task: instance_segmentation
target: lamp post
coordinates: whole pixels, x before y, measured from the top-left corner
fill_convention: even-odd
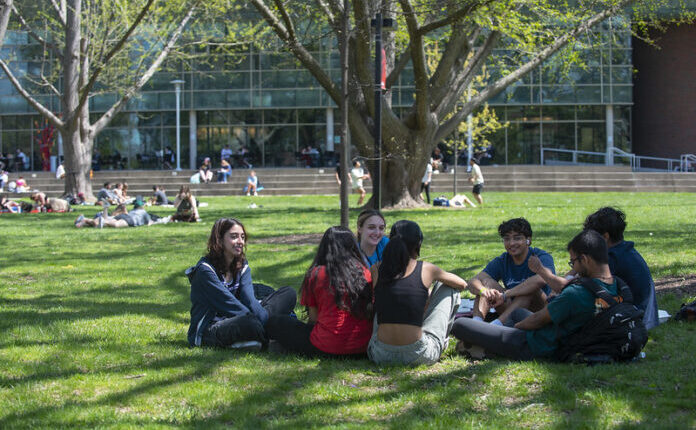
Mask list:
[[[180,102],[181,86],[186,82],[182,80],[179,79],[169,82],[175,86],[176,106],[176,170],[179,171],[181,170],[180,163],[180,139]]]
[[[375,165],[373,183],[374,206],[377,210],[381,209],[381,156],[382,136],[381,123],[382,91],[386,89],[386,61],[383,57],[382,38],[382,34],[383,28],[393,29],[394,25],[394,20],[390,18],[382,19],[381,6],[377,12],[375,18],[371,23],[375,30],[375,87],[374,91],[375,103],[374,122],[375,126],[374,143],[374,151]]]

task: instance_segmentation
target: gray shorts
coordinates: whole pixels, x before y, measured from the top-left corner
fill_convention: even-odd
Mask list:
[[[425,333],[419,340],[411,344],[398,346],[386,344],[378,340],[375,332],[369,343],[367,351],[368,357],[377,364],[388,364],[417,365],[424,364],[431,365],[437,363],[442,353],[442,347],[437,339]]]
[[[448,344],[448,335],[454,321],[454,316],[459,306],[460,298],[459,292],[438,282],[437,282],[432,291],[430,297],[428,307],[425,311],[423,326],[423,334],[419,340],[409,345],[389,345],[378,340],[376,318],[372,337],[369,343],[367,352],[370,359],[377,364],[392,364],[415,365],[426,364],[431,365],[437,363]]]

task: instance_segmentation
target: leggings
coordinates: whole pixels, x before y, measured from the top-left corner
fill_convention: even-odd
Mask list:
[[[421,185],[421,193],[424,189],[426,193],[427,203],[430,204],[430,183],[426,184],[422,182]]]
[[[527,345],[526,331],[511,327],[492,324],[467,318],[460,318],[455,321],[452,330],[452,334],[458,339],[466,343],[480,346],[488,353],[517,360],[533,360],[535,357]],[[527,310],[519,308],[511,313],[507,324],[513,325],[532,313]]]

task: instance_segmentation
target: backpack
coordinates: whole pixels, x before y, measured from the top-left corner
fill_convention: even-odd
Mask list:
[[[679,320],[692,321],[696,320],[696,301],[686,304],[682,304],[680,309],[677,313],[674,318],[675,320]]]
[[[615,276],[618,292],[618,300],[589,278],[580,278],[573,282],[581,285],[609,306],[598,313],[578,331],[559,339],[559,346],[556,352],[556,357],[559,361],[568,362],[583,362],[587,363],[621,361],[628,361],[638,356],[647,341],[647,331],[642,319],[643,312],[634,306],[632,293],[624,281]]]
[[[449,205],[449,201],[446,197],[442,196],[438,197],[433,199],[433,206],[444,206],[448,207]]]

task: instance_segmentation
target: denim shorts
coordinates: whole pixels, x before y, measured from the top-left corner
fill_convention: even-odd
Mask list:
[[[422,337],[417,341],[411,344],[405,345],[392,345],[386,344],[378,340],[376,330],[369,343],[367,351],[368,357],[374,362],[379,365],[385,364],[418,365],[424,364],[431,365],[437,363],[442,352],[438,340],[427,333],[423,333]]]

